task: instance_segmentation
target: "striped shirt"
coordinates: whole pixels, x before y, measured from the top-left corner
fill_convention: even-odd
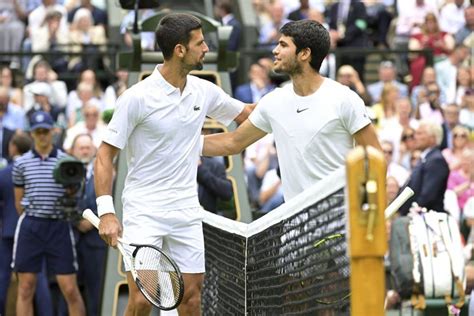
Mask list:
[[[53,171],[59,159],[68,155],[61,150],[54,148],[49,155],[44,159],[33,149],[16,159],[14,163],[12,175],[13,182],[15,186],[24,188],[24,195],[21,203],[27,216],[62,219],[64,215],[63,207],[60,202],[65,193],[65,190],[62,185],[56,182],[53,176]]]

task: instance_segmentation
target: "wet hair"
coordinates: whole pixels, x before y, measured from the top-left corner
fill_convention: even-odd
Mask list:
[[[155,32],[155,38],[156,44],[162,51],[164,59],[168,60],[172,57],[175,46],[179,44],[187,46],[191,36],[192,31],[203,28],[202,27],[201,21],[196,17],[192,15],[184,13],[171,13],[162,18]]]
[[[289,22],[280,29],[280,33],[286,36],[291,37],[296,47],[296,53],[298,53],[302,50],[308,48],[311,50],[311,59],[310,64],[313,69],[318,72],[324,59],[328,54],[330,47],[330,40],[329,33],[321,23],[311,20],[301,20],[299,21]]]

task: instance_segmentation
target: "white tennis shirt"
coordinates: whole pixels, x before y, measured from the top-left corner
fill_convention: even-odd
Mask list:
[[[268,133],[273,133],[279,158],[284,196],[287,201],[344,165],[347,153],[354,147],[354,141],[352,135],[367,125],[371,122],[368,115],[363,101],[355,92],[333,80],[325,78],[319,89],[311,95],[302,97],[295,93],[291,84],[278,88],[264,96],[248,119],[258,128]]]
[[[153,213],[159,211],[176,210],[199,206],[197,191],[197,164],[199,157],[199,142],[202,126],[207,115],[227,125],[243,110],[245,104],[230,97],[219,87],[208,81],[189,75],[183,92],[166,81],[158,70],[162,66],[158,65],[150,76],[132,86],[119,97],[112,119],[108,125],[103,141],[120,149],[125,148],[128,168],[124,190],[122,194],[123,208],[129,214],[136,211]]]

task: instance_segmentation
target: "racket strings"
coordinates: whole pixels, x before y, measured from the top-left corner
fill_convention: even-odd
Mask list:
[[[135,255],[134,266],[137,273],[137,283],[146,297],[158,306],[167,307],[172,307],[177,305],[180,295],[180,278],[176,271],[176,269],[167,257],[157,250],[150,247],[140,247]]]

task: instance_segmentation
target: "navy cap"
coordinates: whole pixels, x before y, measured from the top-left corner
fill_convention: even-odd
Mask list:
[[[31,118],[30,123],[31,129],[32,131],[41,128],[48,129],[52,129],[54,124],[54,122],[50,114],[42,111],[36,111],[38,112],[34,112]]]

